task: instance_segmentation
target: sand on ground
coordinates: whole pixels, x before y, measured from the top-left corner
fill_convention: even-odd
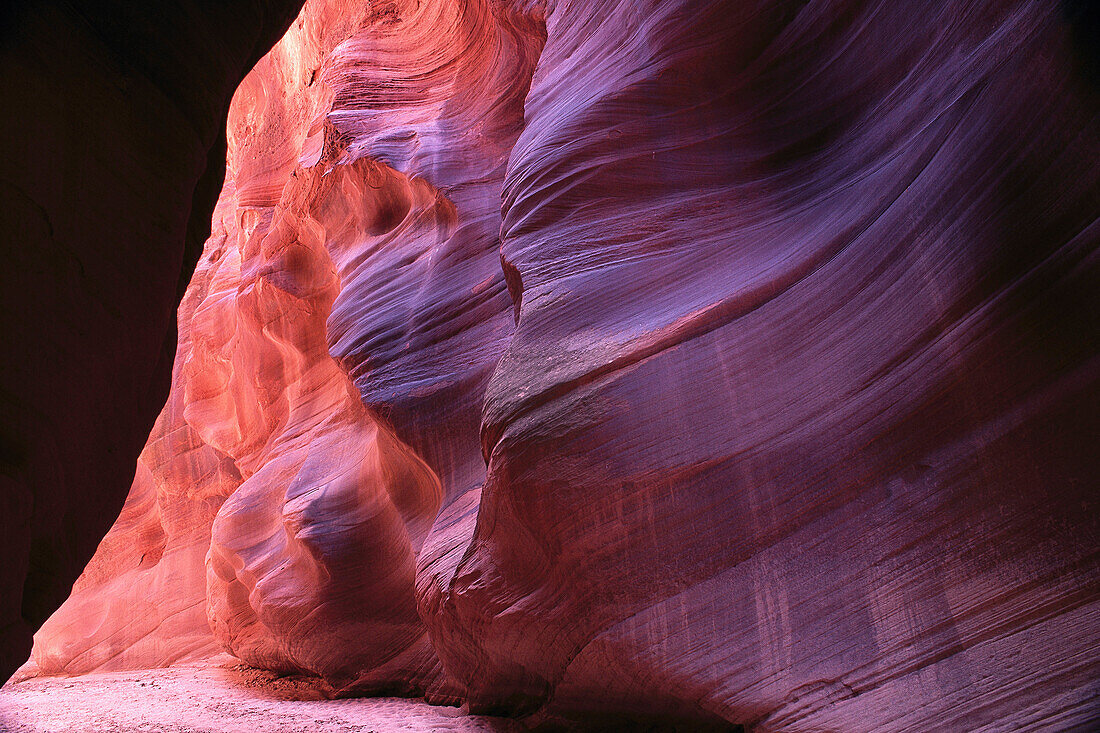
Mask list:
[[[395,698],[315,699],[308,686],[294,680],[247,668],[225,654],[206,662],[171,668],[94,674],[77,677],[39,677],[10,682],[0,689],[0,733],[381,733],[419,731],[484,731],[514,733],[524,728],[512,720],[465,714],[460,708],[430,705],[421,700]]]

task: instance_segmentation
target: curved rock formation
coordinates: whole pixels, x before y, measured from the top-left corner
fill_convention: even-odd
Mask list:
[[[221,645],[257,667],[318,675],[335,693],[396,689],[553,723],[581,719],[673,719],[770,731],[979,729],[987,725],[1070,727],[1100,720],[1094,702],[1100,653],[1100,525],[1095,510],[1100,363],[1096,250],[1100,237],[1100,103],[1085,11],[1021,1],[743,3],[605,0],[350,3],[316,0],[242,85],[229,116],[229,175],[211,237],[180,313],[180,346],[171,399],[147,447],[126,509],[69,601],[38,637],[37,662],[51,672],[171,662]],[[133,588],[129,611],[110,604],[119,585]]]
[[[229,117],[229,175],[210,239],[181,309],[175,390],[145,453],[128,507],[67,604],[41,632],[35,658],[42,671],[74,673],[182,661],[208,652],[211,640],[200,612],[206,600],[216,639],[243,660],[270,669],[320,674],[337,689],[418,691],[453,700],[415,607],[415,561],[426,540],[431,542],[424,563],[457,562],[460,523],[468,538],[484,469],[477,432],[484,386],[510,335],[514,316],[499,262],[500,192],[510,149],[521,128],[523,100],[543,38],[540,24],[528,17],[463,3],[438,3],[396,15],[361,3],[311,3],[279,44],[241,85]],[[176,530],[150,535],[181,550],[144,564],[122,560],[117,545],[152,558],[134,525],[162,526],[165,512],[185,516]],[[189,469],[176,452],[153,449],[171,439],[186,450]],[[207,579],[196,561],[209,548]],[[440,136],[449,126],[466,140]],[[408,77],[392,76],[404,63]]]
[[[291,0],[237,0],[210,6],[198,3],[50,2],[19,0],[0,8],[0,47],[3,153],[0,157],[0,229],[3,239],[0,287],[0,533],[0,680],[5,680],[30,652],[32,632],[59,606],[121,508],[137,457],[168,391],[175,337],[173,313],[207,236],[224,169],[223,122],[235,85],[286,29],[299,5]]]
[[[1061,20],[1029,3],[911,5],[904,3],[723,4],[558,2],[547,17],[548,40],[525,105],[525,129],[512,153],[505,189],[502,254],[520,304],[517,329],[488,389],[481,433],[489,470],[473,541],[449,585],[433,630],[446,666],[468,682],[471,704],[484,709],[551,700],[558,709],[707,713],[765,730],[973,729],[1006,716],[1058,725],[1090,711],[1085,700],[1098,660],[1098,521],[1091,512],[1098,465],[1089,444],[1097,426],[1097,269],[1100,157],[1094,92],[1078,74]]]

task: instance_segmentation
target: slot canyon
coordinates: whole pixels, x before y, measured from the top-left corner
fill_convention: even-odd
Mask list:
[[[1100,730],[1100,9],[1086,0],[252,0],[160,3],[22,0],[0,11],[4,154],[0,164],[0,553],[0,733],[627,730],[786,732]]]

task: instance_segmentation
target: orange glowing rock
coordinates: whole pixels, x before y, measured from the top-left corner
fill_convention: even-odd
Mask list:
[[[382,6],[311,0],[289,34],[241,85],[229,116],[229,171],[210,240],[183,305],[172,395],[143,455],[129,504],[69,601],[38,635],[37,663],[51,672],[170,662],[221,646],[253,666],[315,675],[335,693],[394,689],[547,720],[601,714],[797,730],[972,729],[994,718],[1026,724],[1057,708],[1060,722],[1089,720],[1086,689],[1099,659],[1095,492],[1097,419],[1096,224],[1100,201],[1100,143],[1092,132],[1099,108],[1068,29],[1049,7],[1018,0],[979,12],[968,3],[811,4],[598,0],[396,2]]]
[[[416,562],[427,542],[426,564],[454,563],[473,526],[473,513],[429,536],[434,522],[455,504],[470,512],[484,475],[477,429],[483,388],[513,329],[513,310],[499,262],[500,193],[510,148],[521,129],[522,103],[543,37],[540,23],[523,15],[491,17],[484,8],[447,3],[405,9],[396,27],[390,14],[352,3],[310,3],[287,35],[242,83],[229,114],[229,174],[202,259],[179,311],[180,339],[171,397],[143,455],[127,507],[66,604],[39,633],[34,657],[42,671],[76,673],[187,661],[221,646],[257,667],[319,675],[335,691],[403,690],[456,700],[458,687],[445,679],[416,608]],[[477,132],[455,140],[439,138],[440,124]],[[170,531],[163,528],[166,513],[178,518]]]

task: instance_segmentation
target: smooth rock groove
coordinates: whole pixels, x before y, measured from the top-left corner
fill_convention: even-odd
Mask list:
[[[545,722],[671,720],[763,731],[1061,729],[1100,723],[1100,521],[1096,505],[1100,362],[1097,245],[1100,240],[1100,100],[1087,9],[1028,2],[721,2],[586,0],[347,3],[310,0],[286,36],[240,85],[229,114],[228,175],[204,252],[181,308],[172,393],[142,455],[128,504],[66,603],[35,638],[38,669],[60,674],[170,664],[211,654],[217,644],[255,667],[315,675],[329,694],[396,691]]]

